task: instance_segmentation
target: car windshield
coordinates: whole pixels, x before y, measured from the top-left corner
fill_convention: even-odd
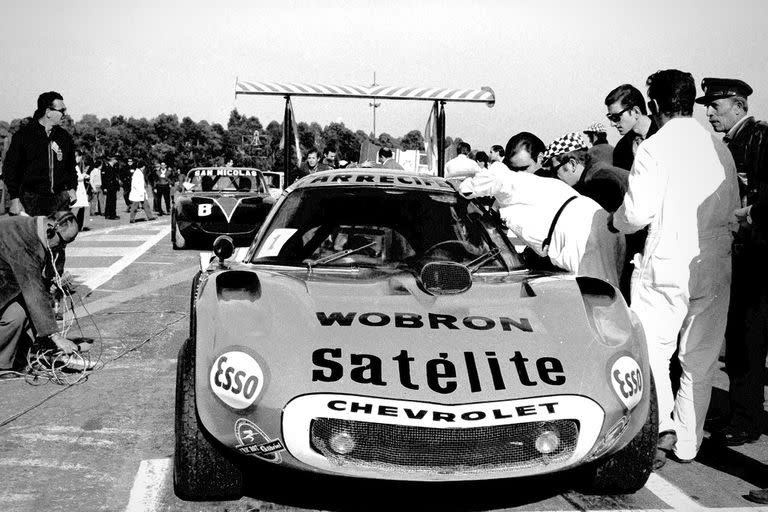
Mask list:
[[[194,169],[188,172],[186,183],[182,184],[186,191],[201,192],[249,192],[266,193],[265,185],[259,171],[252,169],[224,168],[216,169]]]
[[[469,265],[476,263],[480,271],[502,271],[523,266],[520,260],[500,231],[484,222],[482,210],[454,192],[353,187],[298,188],[288,195],[280,205],[263,236],[254,243],[251,262],[303,266],[310,265],[336,267],[418,267],[429,261],[453,261]]]

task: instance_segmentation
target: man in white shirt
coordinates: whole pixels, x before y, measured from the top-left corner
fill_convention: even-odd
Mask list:
[[[502,171],[508,170],[507,166],[503,162],[505,153],[504,148],[500,145],[493,145],[490,150],[489,155],[489,159],[490,163],[489,168],[497,168]]]
[[[471,151],[471,145],[462,141],[457,146],[457,156],[449,161],[445,164],[445,178],[466,177],[473,176],[478,173],[480,169],[476,161],[468,157]]]
[[[652,75],[647,79],[650,110],[660,128],[654,136],[643,141],[638,147],[623,203],[609,221],[609,227],[623,233],[632,233],[648,225],[649,231],[642,256],[636,257],[631,286],[631,307],[641,320],[647,339],[650,364],[657,391],[659,415],[659,448],[654,466],[658,469],[666,462],[666,452],[673,452],[679,461],[690,461],[696,456],[702,440],[705,415],[710,401],[712,381],[724,334],[730,293],[731,269],[730,249],[732,237],[728,223],[739,202],[735,165],[727,148],[692,118],[696,87],[691,74],[676,70],[663,70]],[[669,361],[677,349],[682,371],[678,393],[673,395]]]
[[[609,214],[590,198],[580,195],[565,183],[555,179],[537,176],[526,172],[513,172],[502,164],[482,171],[473,177],[465,179],[460,186],[459,191],[469,197],[494,196],[497,202],[500,215],[512,233],[540,256],[548,257],[554,265],[575,274],[599,278],[617,286],[620,267],[624,251],[624,239],[609,232],[607,226],[600,225],[607,220]]]

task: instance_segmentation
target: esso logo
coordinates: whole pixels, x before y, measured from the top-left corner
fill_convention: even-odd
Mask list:
[[[237,409],[245,409],[253,404],[263,388],[263,372],[256,360],[246,353],[235,351],[221,354],[214,363],[210,371],[209,381],[211,388],[218,398],[231,407]]]
[[[634,408],[639,402],[643,393],[644,383],[642,373],[638,364],[635,360],[627,356],[623,356],[616,360],[613,364],[610,375],[612,385],[617,395],[624,405],[629,409]]]
[[[207,216],[211,215],[212,211],[212,207],[213,205],[209,203],[205,203],[203,204],[199,204],[198,207],[198,216]]]

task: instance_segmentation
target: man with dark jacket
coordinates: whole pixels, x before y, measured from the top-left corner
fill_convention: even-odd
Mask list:
[[[48,216],[58,211],[69,210],[69,204],[76,198],[77,175],[75,169],[74,144],[71,136],[60,125],[66,113],[62,95],[53,90],[39,95],[36,109],[31,120],[20,128],[13,136],[3,164],[3,174],[10,200],[9,214],[14,215],[25,214],[35,216],[41,215]]]
[[[647,111],[643,95],[638,89],[629,84],[623,84],[610,92],[605,99],[605,103],[607,110],[606,116],[622,137],[616,145],[613,152],[613,165],[627,170],[631,170],[635,152],[640,142],[649,137],[658,131],[658,127],[653,119],[647,115]]]
[[[102,171],[102,189],[105,195],[105,208],[104,215],[106,220],[118,220],[116,209],[117,193],[120,187],[117,165],[117,159],[111,156],[108,161],[104,164]]]
[[[51,251],[74,240],[78,231],[75,216],[69,212],[59,212],[52,218],[40,216],[11,216],[0,219],[0,370],[12,370],[18,344],[29,320],[37,337],[48,337],[63,352],[70,353],[78,349],[74,343],[60,334],[51,305],[47,282],[43,277],[43,269],[50,260]]]
[[[765,226],[764,210],[768,196],[768,123],[755,120],[748,112],[747,98],[752,92],[752,87],[738,79],[704,78],[701,85],[705,93],[695,101],[706,106],[706,114],[715,132],[725,133],[724,140],[735,160],[739,181],[739,190],[742,208],[735,213],[741,225],[735,236],[732,251],[733,273],[730,304],[726,334],[726,368],[729,378],[729,394],[730,416],[713,434],[713,439],[727,446],[735,446],[756,441],[763,430],[764,372],[768,342],[766,335],[768,324],[768,238],[764,229],[756,229],[760,225]]]

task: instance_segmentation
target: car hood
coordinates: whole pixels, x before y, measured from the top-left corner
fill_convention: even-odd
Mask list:
[[[234,265],[232,269],[205,275],[196,303],[198,361],[211,370],[223,353],[243,352],[254,358],[264,373],[261,400],[278,408],[297,395],[316,393],[342,393],[452,404],[537,396],[581,394],[596,387],[594,381],[607,372],[606,367],[623,347],[605,345],[591,326],[579,286],[574,277],[540,277],[527,273],[490,277],[477,276],[468,292],[456,295],[434,296],[422,291],[411,273],[383,274],[317,273],[272,271]],[[634,326],[628,326],[624,351],[639,359],[633,334]]]

